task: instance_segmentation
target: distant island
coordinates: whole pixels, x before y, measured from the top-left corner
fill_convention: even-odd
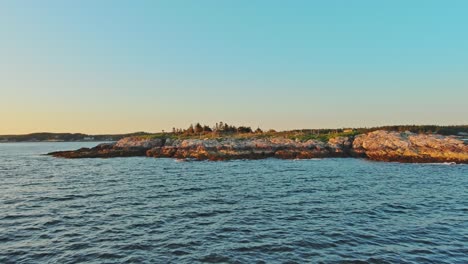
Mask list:
[[[0,135],[0,143],[17,142],[82,142],[93,141],[97,142],[110,141],[116,141],[126,137],[132,136],[136,136],[151,135],[150,133],[140,132],[125,134],[112,134],[92,135],[80,133],[54,133],[45,132],[41,133],[35,133],[19,135]]]
[[[174,129],[170,132],[136,134],[120,138],[117,142],[101,144],[93,148],[82,148],[77,150],[54,152],[47,154],[55,157],[68,158],[102,158],[143,156],[159,158],[168,158],[200,160],[260,159],[267,158],[292,159],[307,159],[337,157],[346,158],[350,157],[359,158],[364,158],[377,161],[387,161],[421,163],[437,162],[468,163],[468,126],[389,126],[373,128],[323,129],[308,129],[285,131],[278,132],[273,130],[265,131],[245,126],[232,126],[221,122],[212,127],[199,124],[191,125],[186,129]]]

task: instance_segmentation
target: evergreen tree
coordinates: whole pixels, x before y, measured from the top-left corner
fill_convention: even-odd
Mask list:
[[[199,124],[201,123],[198,123],[195,125],[194,132],[198,134],[203,132],[203,127]]]
[[[195,130],[194,132],[194,128],[192,124],[191,124],[187,130],[186,129],[187,134],[194,134]]]

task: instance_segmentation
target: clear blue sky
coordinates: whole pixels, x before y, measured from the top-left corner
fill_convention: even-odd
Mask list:
[[[185,127],[196,121],[212,124],[218,121],[279,129],[372,126],[391,124],[468,124],[468,1],[255,1],[179,1],[175,0],[159,1],[33,1],[13,0],[0,2],[0,134],[44,131],[65,132],[110,133],[169,130],[173,127]]]

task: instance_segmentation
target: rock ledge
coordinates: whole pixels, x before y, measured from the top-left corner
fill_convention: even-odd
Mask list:
[[[373,132],[352,137],[341,137],[333,138],[326,142],[311,140],[300,142],[289,139],[276,137],[270,138],[262,138],[240,139],[228,138],[219,140],[213,139],[187,139],[183,140],[161,139],[152,139],[137,137],[130,137],[122,139],[115,143],[101,144],[93,148],[83,148],[72,151],[53,152],[48,154],[55,157],[70,158],[103,158],[145,156],[149,157],[206,160],[253,159],[273,158],[286,159],[303,159],[337,157],[359,157],[377,161],[414,162],[414,163],[443,162],[468,163],[468,146],[465,142],[454,137],[431,134],[416,134],[408,132],[401,133],[379,130]]]

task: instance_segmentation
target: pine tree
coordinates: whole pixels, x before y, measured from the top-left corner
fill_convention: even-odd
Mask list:
[[[194,128],[192,124],[191,124],[187,130],[186,129],[187,134],[194,134],[195,130],[194,132]]]
[[[198,123],[195,125],[194,132],[198,134],[203,132],[203,127],[199,124],[201,123]]]

